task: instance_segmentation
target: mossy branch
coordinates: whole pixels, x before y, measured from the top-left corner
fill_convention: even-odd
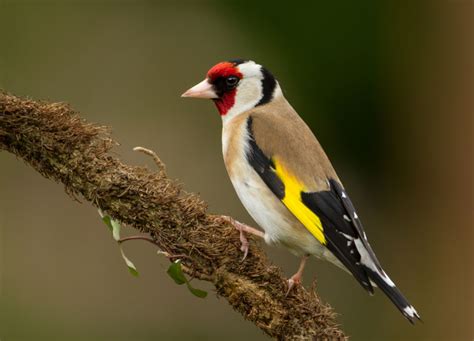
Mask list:
[[[0,92],[0,149],[8,151],[22,159],[47,178],[63,184],[67,193],[73,198],[82,197],[114,218],[136,229],[152,238],[163,251],[171,255],[183,254],[182,263],[188,273],[198,278],[212,282],[218,296],[224,297],[232,307],[270,336],[278,339],[291,340],[311,340],[342,339],[346,338],[335,321],[335,314],[329,306],[323,303],[314,291],[298,287],[286,298],[286,281],[280,269],[270,263],[261,248],[252,243],[248,256],[243,263],[238,231],[221,217],[206,213],[206,205],[197,195],[185,192],[177,183],[168,178],[163,167],[156,173],[146,168],[126,165],[108,152],[116,144],[112,139],[107,128],[89,123],[79,117],[78,113],[64,103],[51,103],[20,98],[5,92]]]

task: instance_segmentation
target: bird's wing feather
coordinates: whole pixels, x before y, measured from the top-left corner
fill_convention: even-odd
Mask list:
[[[343,188],[327,157],[312,132],[286,101],[282,97],[248,112],[247,123],[248,142],[247,151],[247,159],[261,178],[270,189],[313,236],[329,249],[352,274],[366,290],[373,294],[374,282],[387,295],[410,322],[420,318],[418,314],[383,270],[369,244],[359,218],[349,197]]]
[[[323,190],[316,191],[309,186],[297,175],[288,168],[277,152],[267,155],[260,147],[253,128],[254,116],[250,115],[247,120],[248,144],[247,159],[254,169],[265,183],[287,208],[321,244],[325,245],[354,276],[367,291],[374,292],[365,270],[360,264],[361,256],[354,241],[365,239],[365,234],[354,210],[352,204],[337,180],[326,176],[326,172],[330,174],[334,172],[329,164],[330,170],[324,170],[318,174],[318,167],[310,174],[317,179],[310,186],[319,183],[323,180],[324,186]],[[293,148],[295,154],[301,153],[299,146],[288,146]],[[275,139],[281,140],[285,136],[274,136]],[[304,149],[304,154],[311,153],[311,150]],[[324,153],[321,149],[318,153]]]

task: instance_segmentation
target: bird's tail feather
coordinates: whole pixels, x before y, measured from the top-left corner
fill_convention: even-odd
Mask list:
[[[420,316],[412,305],[408,301],[399,290],[386,274],[382,270],[382,273],[376,272],[369,268],[366,268],[369,277],[385,294],[395,305],[406,318],[413,324],[417,320],[421,320]]]

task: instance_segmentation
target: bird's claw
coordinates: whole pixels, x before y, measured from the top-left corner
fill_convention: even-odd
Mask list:
[[[241,244],[240,250],[244,253],[242,260],[243,261],[245,260],[248,254],[249,250],[249,244],[248,240],[245,235],[244,229],[245,225],[241,223],[229,216],[223,216],[225,220],[226,220],[232,224],[239,232],[239,237]]]
[[[240,236],[241,246],[240,250],[244,253],[242,260],[242,261],[245,260],[248,254],[249,248],[249,243],[246,237],[245,236],[244,232],[241,229],[240,232]]]
[[[288,295],[294,287],[300,285],[301,283],[301,278],[297,276],[293,276],[287,280],[288,285],[288,289],[285,295],[286,298]]]
[[[287,293],[286,291],[285,297],[287,297],[294,285],[295,284],[293,278],[292,280],[291,278],[287,280],[288,286]]]
[[[261,238],[265,238],[265,233],[247,225],[239,222],[236,220],[228,216],[222,216],[224,219],[230,223],[239,231],[240,235],[241,246],[240,250],[245,253],[244,254],[242,261],[243,260],[247,257],[249,250],[249,243],[245,235],[245,233],[249,233]]]

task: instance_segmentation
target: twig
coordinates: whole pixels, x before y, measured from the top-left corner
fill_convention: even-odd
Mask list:
[[[155,246],[159,246],[158,245],[152,238],[144,236],[128,236],[130,237],[125,237],[118,240],[117,242],[120,244],[126,241],[133,240],[144,240],[149,242],[155,245]]]
[[[159,170],[159,171],[166,172],[166,167],[165,165],[154,151],[147,149],[143,147],[138,146],[132,149],[135,151],[139,151],[144,153],[152,157]]]

